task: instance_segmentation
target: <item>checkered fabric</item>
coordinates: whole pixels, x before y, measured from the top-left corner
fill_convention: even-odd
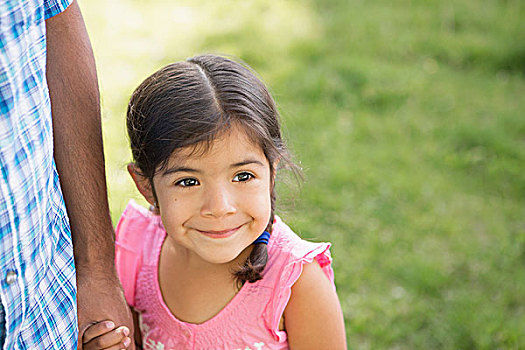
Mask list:
[[[5,322],[5,349],[76,349],[77,333],[75,273],[70,229],[53,156],[52,124],[50,102],[45,74],[46,56],[45,20],[65,10],[73,0],[0,0],[0,297],[5,316],[0,315],[0,323]]]
[[[5,336],[5,315],[3,307],[0,301],[0,345],[2,345],[4,344]]]

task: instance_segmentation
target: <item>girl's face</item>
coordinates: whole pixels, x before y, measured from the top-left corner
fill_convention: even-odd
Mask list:
[[[206,154],[191,154],[194,147],[178,150],[171,156],[166,170],[154,176],[153,181],[163,224],[173,244],[185,248],[191,253],[210,263],[226,263],[232,261],[256,239],[265,229],[269,221],[271,209],[270,195],[272,183],[269,163],[261,148],[252,142],[240,128],[235,127],[214,141]]]

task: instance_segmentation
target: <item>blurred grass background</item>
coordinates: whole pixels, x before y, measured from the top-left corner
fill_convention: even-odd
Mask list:
[[[259,72],[279,104],[287,138],[307,177],[300,191],[291,186],[278,186],[284,202],[280,214],[303,238],[332,241],[338,293],[344,310],[349,349],[525,349],[525,2],[521,0],[398,0],[289,0],[259,1],[79,0],[96,54],[102,94],[106,162],[113,218],[115,222],[129,198],[139,198],[124,168],[130,159],[124,125],[125,111],[130,93],[148,75],[165,64],[205,52],[229,54],[241,58]]]

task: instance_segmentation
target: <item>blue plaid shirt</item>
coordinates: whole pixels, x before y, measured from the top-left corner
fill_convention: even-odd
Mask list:
[[[70,229],[53,156],[53,143],[50,101],[45,73],[46,57],[45,19],[52,17],[67,8],[72,0],[0,0],[0,234],[0,298],[5,314],[5,349],[72,349],[76,347],[77,335],[75,273]]]

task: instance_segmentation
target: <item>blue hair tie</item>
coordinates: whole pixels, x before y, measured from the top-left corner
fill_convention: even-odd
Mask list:
[[[270,233],[266,231],[265,231],[251,244],[254,244],[263,243],[267,245],[269,241],[270,235]]]

